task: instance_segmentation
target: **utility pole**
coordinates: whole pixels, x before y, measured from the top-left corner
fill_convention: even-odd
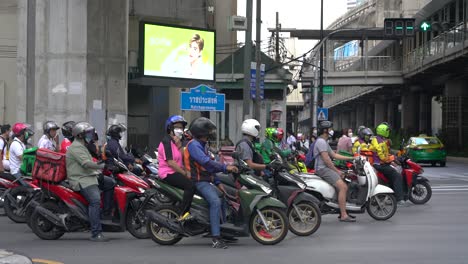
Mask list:
[[[280,62],[279,45],[279,32],[280,28],[279,19],[279,12],[276,12],[276,30],[275,34],[276,46],[276,62]]]
[[[320,88],[319,97],[319,106],[322,107],[323,107],[323,58],[324,60],[323,42],[320,48],[320,62],[319,66],[320,76],[320,85],[319,90]],[[322,43],[324,38],[323,29],[323,0],[321,0],[321,10],[320,33],[320,40]]]
[[[244,77],[243,100],[243,119],[245,120],[250,114],[250,85],[251,79],[250,72],[250,68],[252,57],[251,59],[252,41],[252,16],[253,0],[247,0],[246,11],[247,24],[247,28],[245,36],[244,59]]]
[[[261,64],[261,49],[260,51],[261,43],[261,0],[257,0],[256,17],[256,72],[255,76],[256,76],[255,86],[256,92],[255,101],[255,105],[254,118],[258,120],[260,120],[260,107],[261,103],[260,92],[260,82],[261,74],[260,70]]]

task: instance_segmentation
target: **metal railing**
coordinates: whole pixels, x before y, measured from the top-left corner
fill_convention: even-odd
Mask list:
[[[465,29],[463,24],[459,24],[459,25],[446,32],[442,33],[426,43],[405,55],[403,59],[403,69],[405,73],[411,72],[419,69],[423,67],[428,63],[440,57],[444,57],[453,54],[461,49],[462,51],[466,46],[465,42],[468,40],[468,35],[464,31]]]
[[[339,72],[362,71],[401,71],[402,67],[402,62],[401,58],[389,56],[354,56],[340,59],[330,58],[325,58],[325,69],[331,72]]]

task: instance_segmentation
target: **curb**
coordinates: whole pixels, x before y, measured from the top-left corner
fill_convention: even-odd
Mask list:
[[[32,260],[29,257],[15,253],[16,252],[9,251],[2,249],[0,249],[0,264],[33,264]]]
[[[468,163],[468,158],[464,157],[459,157],[447,156],[447,158],[446,158],[449,163],[449,161],[451,162],[455,162]]]

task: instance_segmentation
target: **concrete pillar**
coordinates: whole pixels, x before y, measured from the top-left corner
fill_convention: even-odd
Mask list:
[[[365,107],[366,117],[365,121],[364,126],[373,128],[374,126],[375,128],[374,121],[374,105],[372,104],[367,104]]]
[[[19,17],[35,16],[35,32],[29,37],[27,23],[19,23],[18,43],[22,43],[18,48],[18,97],[26,99],[19,101],[17,108],[20,116],[28,117],[28,122],[32,123],[39,135],[45,120],[53,120],[60,124],[69,120],[79,121],[84,120],[91,122],[97,129],[101,139],[105,139],[104,132],[109,124],[121,122],[127,124],[127,63],[128,29],[128,0],[36,0],[34,9],[28,9],[28,0],[19,0]],[[28,74],[26,68],[34,66],[34,74]],[[28,89],[34,89],[32,98],[26,96]],[[27,50],[27,41],[31,42],[33,49]],[[33,80],[27,84],[28,77]]]
[[[350,115],[350,128],[354,129],[352,130],[354,131],[357,127],[356,121],[357,117],[356,119],[357,114],[357,110],[355,107],[351,110]]]
[[[377,101],[374,105],[374,125],[376,126],[382,122],[386,121],[389,122],[386,119],[386,103],[383,101]]]
[[[430,125],[431,103],[431,99],[427,93],[420,93],[419,96],[419,109],[418,113],[419,117],[418,116],[419,124],[419,132],[422,133],[430,133],[431,129],[430,130]]]
[[[468,96],[468,80],[459,79],[457,80],[450,80],[446,82],[444,92],[445,96],[442,109],[443,109],[442,118],[442,127],[446,140],[446,145],[450,148],[460,150],[467,144],[467,139],[464,135],[468,133],[468,126],[464,126],[463,117],[463,112],[468,106],[468,105],[464,104],[464,97]]]
[[[366,110],[364,106],[363,108],[361,104],[359,107],[356,107],[356,130],[359,126],[364,125],[366,118]]]
[[[388,101],[387,104],[386,121],[390,123],[392,126],[392,127],[396,128],[396,122],[395,118],[397,109],[396,110],[396,105],[394,101]]]
[[[408,93],[403,94],[401,100],[402,109],[401,110],[401,125],[403,129],[410,132],[411,133],[415,133],[417,128],[416,126],[418,125],[416,118],[417,113],[416,110],[417,102],[418,102],[416,97],[414,93],[410,92],[406,92]]]

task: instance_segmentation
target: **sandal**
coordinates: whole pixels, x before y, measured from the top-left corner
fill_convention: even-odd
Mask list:
[[[356,219],[349,216],[347,218],[343,219],[339,218],[341,219],[338,221],[343,222],[356,222]]]

